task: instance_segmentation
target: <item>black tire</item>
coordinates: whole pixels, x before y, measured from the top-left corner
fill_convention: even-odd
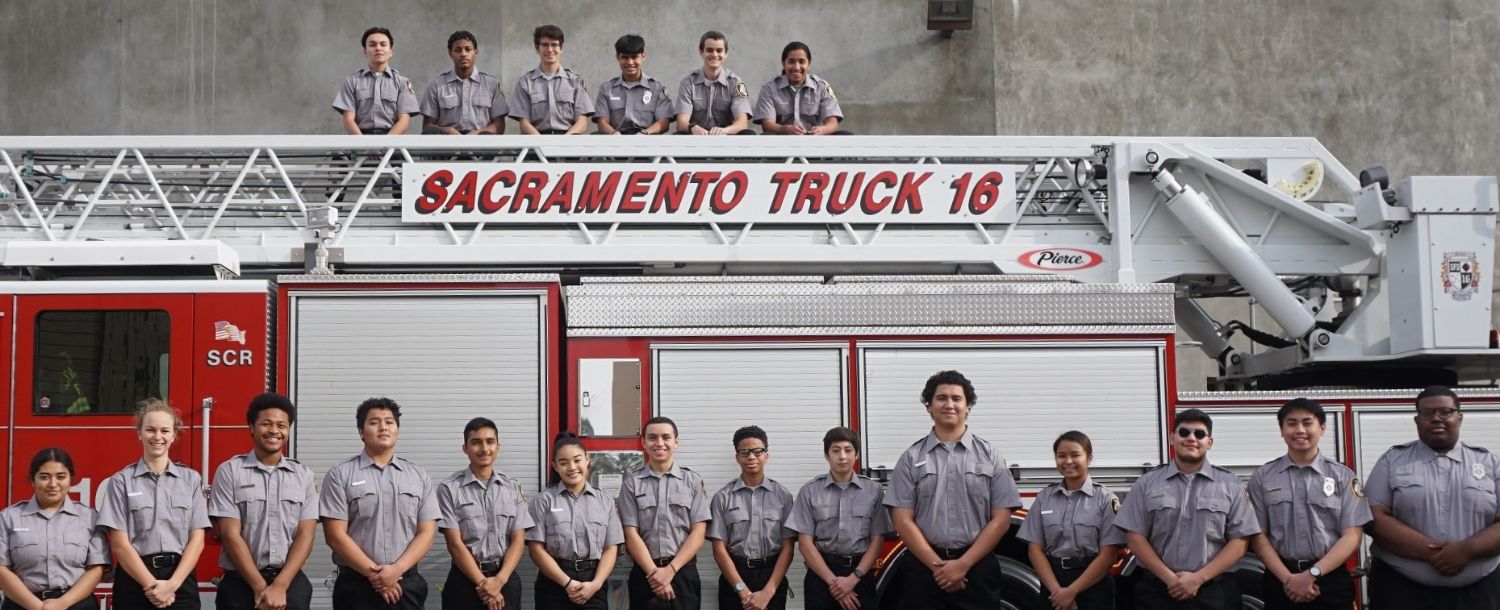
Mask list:
[[[1028,566],[1007,557],[995,556],[1001,568],[1002,599],[997,608],[1005,610],[1050,610],[1050,606],[1040,598],[1041,583]],[[909,568],[911,561],[904,549],[895,556],[881,573],[877,581],[877,609],[882,610],[919,610],[919,608],[907,608],[900,591],[898,574],[900,570]]]
[[[1242,595],[1242,610],[1265,610],[1265,604],[1258,598],[1247,595]]]

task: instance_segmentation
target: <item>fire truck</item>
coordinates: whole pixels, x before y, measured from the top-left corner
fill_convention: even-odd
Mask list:
[[[500,422],[501,468],[531,492],[546,484],[549,440],[562,429],[580,432],[594,457],[594,482],[609,491],[641,460],[638,431],[649,416],[669,415],[681,428],[680,459],[716,487],[737,476],[729,439],[738,426],[760,424],[771,436],[771,475],[792,490],[825,470],[819,439],[830,426],[849,425],[862,435],[862,467],[879,478],[930,425],[917,397],[927,375],[956,368],[975,380],[980,395],[969,424],[1000,448],[1025,496],[1058,479],[1049,445],[1061,431],[1080,428],[1095,439],[1093,476],[1123,494],[1144,470],[1169,459],[1167,432],[1175,410],[1199,406],[1216,418],[1213,462],[1244,475],[1283,452],[1273,412],[1288,397],[1313,396],[1330,409],[1323,449],[1364,476],[1387,446],[1413,438],[1410,388],[1436,382],[1465,386],[1465,439],[1500,439],[1500,409],[1491,307],[1497,184],[1495,177],[1388,177],[1377,167],[1355,175],[1315,140],[1304,138],[941,137],[695,138],[360,136],[0,137],[0,362],[9,408],[0,409],[9,503],[28,498],[27,462],[43,446],[65,447],[78,461],[77,501],[95,505],[104,478],[140,457],[130,413],[141,398],[164,397],[187,421],[172,456],[204,473],[252,445],[240,415],[251,396],[269,389],[288,394],[300,407],[289,452],[319,474],[360,449],[353,408],[367,396],[388,395],[404,405],[400,452],[440,478],[463,467],[461,425],[478,415]],[[1006,577],[1004,608],[1034,608],[1038,584],[1013,533],[997,549]],[[1218,366],[1211,393],[1178,391],[1176,370],[1183,348],[1199,349]],[[1224,317],[1212,301],[1250,300],[1274,323],[1263,328]],[[331,556],[320,535],[306,571],[317,585],[331,573]],[[197,571],[211,597],[218,546],[211,543]],[[1258,607],[1257,561],[1245,559],[1246,607]],[[432,578],[449,562],[439,543],[420,566]],[[705,598],[712,600],[716,577],[707,551],[700,560]],[[882,608],[900,608],[899,595],[882,579]],[[316,586],[315,605],[328,606],[331,587]],[[1235,347],[1238,332],[1260,347]],[[800,589],[800,560],[788,577]],[[897,544],[884,565],[900,565]]]

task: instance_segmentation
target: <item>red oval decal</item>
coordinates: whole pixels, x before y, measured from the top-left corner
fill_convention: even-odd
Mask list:
[[[1099,265],[1104,260],[1102,255],[1092,251],[1074,248],[1059,247],[1033,250],[1021,254],[1017,259],[1020,264],[1035,269],[1049,271],[1075,271],[1089,268]]]

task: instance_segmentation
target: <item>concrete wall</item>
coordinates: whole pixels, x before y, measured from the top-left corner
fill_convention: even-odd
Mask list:
[[[568,33],[564,61],[595,84],[617,73],[611,44],[621,33],[638,32],[648,40],[647,72],[672,85],[698,64],[695,41],[704,30],[719,29],[731,39],[730,67],[755,86],[777,73],[779,50],[788,40],[805,40],[814,50],[814,71],[835,84],[851,129],[863,133],[1290,135],[1318,137],[1353,170],[1384,163],[1396,179],[1411,174],[1495,174],[1500,142],[1493,105],[1500,100],[1500,3],[1490,0],[977,0],[975,28],[945,40],[925,30],[925,3],[920,0],[781,0],[658,0],[634,3],[498,0],[4,0],[0,13],[0,134],[134,134],[338,133],[330,102],[340,78],[364,64],[357,41],[364,28],[378,23],[396,31],[396,66],[420,87],[449,66],[443,46],[450,31],[468,28],[481,39],[480,67],[509,83],[536,63],[529,32],[538,23],[557,23]],[[1182,387],[1199,387],[1209,364],[1183,349]]]

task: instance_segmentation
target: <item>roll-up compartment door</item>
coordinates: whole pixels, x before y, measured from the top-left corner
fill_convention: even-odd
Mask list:
[[[1395,445],[1418,440],[1416,425],[1412,418],[1416,415],[1414,406],[1408,406],[1395,410],[1373,410],[1357,412],[1357,441],[1359,448],[1359,462],[1357,471],[1362,481],[1366,480],[1380,457]],[[1493,439],[1500,438],[1500,406],[1476,403],[1472,404],[1466,403],[1462,405],[1463,420],[1460,429],[1460,441],[1495,450]]]
[[[488,417],[498,424],[502,452],[495,468],[521,482],[528,498],[538,489],[542,467],[546,410],[543,383],[545,301],[540,295],[450,294],[424,296],[309,292],[292,295],[290,391],[299,408],[294,450],[297,458],[315,471],[320,490],[323,476],[332,466],[363,451],[355,420],[356,405],[370,396],[389,396],[403,407],[397,454],[426,469],[435,484],[468,465],[461,450],[463,426],[473,417]],[[314,583],[314,607],[330,608],[332,558],[319,527],[318,538],[305,572]],[[450,561],[441,532],[420,565],[421,572],[432,586],[426,607],[439,609],[442,600],[435,587],[444,581]],[[534,581],[535,567],[525,560],[518,571],[526,583]]]
[[[660,349],[655,354],[656,413],[672,418],[679,426],[681,439],[677,455],[678,462],[702,474],[709,497],[740,474],[731,446],[733,433],[740,427],[754,424],[763,428],[768,435],[771,458],[767,464],[768,476],[785,486],[794,496],[805,482],[828,470],[822,451],[822,438],[828,429],[846,423],[846,352],[838,347],[790,347],[780,346],[721,349],[681,348]],[[719,576],[709,543],[705,544],[698,561],[705,608],[714,606]],[[805,568],[800,557],[795,557],[786,576],[791,587],[800,592]],[[788,600],[788,608],[802,608],[801,596]]]
[[[1099,477],[1134,479],[1145,465],[1159,464],[1163,456],[1164,385],[1161,344],[1152,342],[1101,344],[1012,343],[977,345],[884,345],[874,342],[861,344],[863,426],[869,467],[893,468],[901,453],[926,434],[932,423],[919,398],[928,377],[942,370],[958,370],[974,383],[978,398],[969,415],[969,428],[995,445],[1008,464],[1021,466],[1023,486],[1039,487],[1043,481],[1057,478],[1050,444],[1064,431],[1077,428],[1090,436],[1096,453],[1092,471]]]
[[[1205,409],[1212,419],[1214,443],[1208,457],[1211,463],[1231,470],[1244,477],[1248,477],[1261,465],[1285,455],[1287,451],[1285,443],[1281,436],[1275,409],[1262,408],[1242,411],[1225,411],[1220,408]],[[1319,445],[1321,454],[1342,462],[1343,454],[1340,449],[1343,432],[1342,409],[1328,409],[1325,430]],[[1186,405],[1179,404],[1177,412],[1181,412]]]

